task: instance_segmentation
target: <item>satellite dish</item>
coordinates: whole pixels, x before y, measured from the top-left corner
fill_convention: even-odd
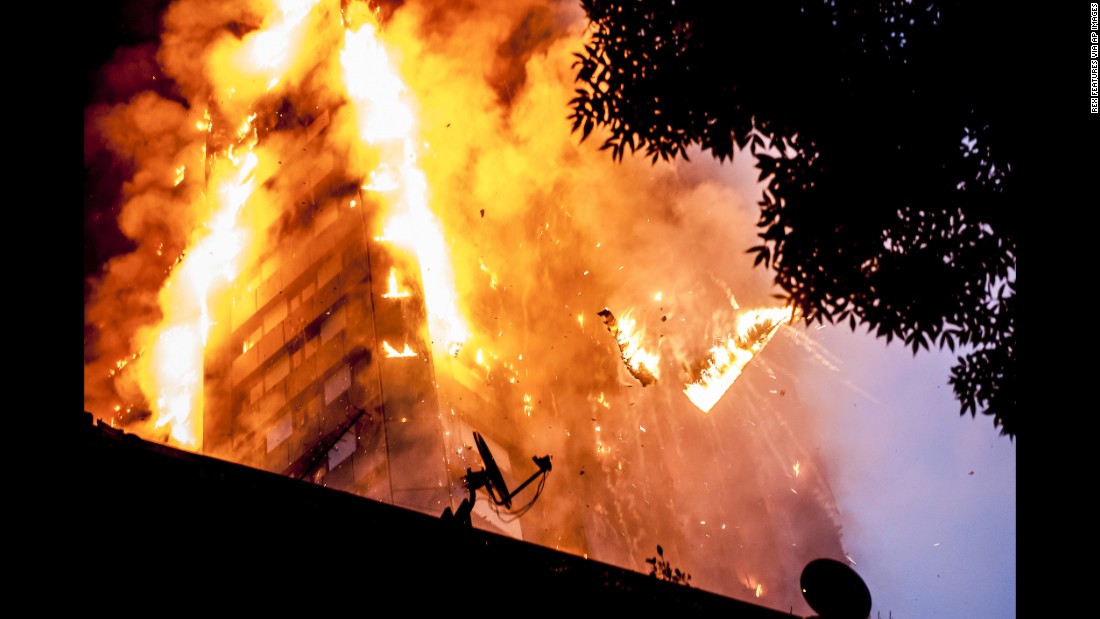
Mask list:
[[[860,576],[846,564],[832,559],[821,558],[812,561],[806,565],[801,574],[800,583],[803,595],[810,607],[817,612],[821,619],[867,619],[871,611],[872,603],[870,592]]]
[[[483,473],[485,477],[484,484],[494,502],[507,508],[511,508],[511,496],[501,472],[485,440],[477,431],[473,432],[474,441],[485,467]]]
[[[470,505],[471,509],[476,490],[480,488],[486,488],[492,502],[511,510],[512,499],[532,482],[540,480],[535,497],[539,495],[546,477],[552,469],[550,455],[540,457],[536,456],[531,458],[539,469],[513,491],[509,491],[502,474],[483,437],[474,430],[473,435],[475,444],[485,466],[484,470],[478,471],[467,470],[465,484],[470,492]],[[526,511],[527,507],[521,508],[521,512]]]

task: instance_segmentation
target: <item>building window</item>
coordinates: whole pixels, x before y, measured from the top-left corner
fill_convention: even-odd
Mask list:
[[[273,306],[264,314],[263,325],[263,329],[264,335],[281,326],[282,321],[287,317],[287,306],[284,300],[280,299],[273,304]]]
[[[325,405],[330,403],[350,388],[351,381],[350,370],[349,366],[343,365],[325,381],[324,386]]]
[[[254,331],[247,335],[242,341],[240,347],[240,354],[248,353],[259,341],[263,333],[262,327],[257,327]]]
[[[270,279],[278,269],[281,263],[281,253],[276,252],[267,259],[262,262],[260,275],[263,280]]]
[[[354,427],[342,435],[338,441],[328,453],[328,470],[333,470],[356,451],[357,445],[356,433]]]
[[[318,281],[322,286],[326,284],[340,272],[342,267],[341,255],[337,253],[321,265],[318,270]]]
[[[255,384],[253,384],[249,390],[249,400],[250,404],[255,404],[262,397],[264,390],[264,383],[260,380],[256,380]]]
[[[271,426],[266,435],[267,452],[270,452],[290,437],[293,429],[291,413],[288,413],[283,416]]]
[[[323,344],[341,332],[346,327],[346,319],[344,307],[342,304],[338,309],[333,312],[329,317],[325,319],[321,326],[320,343]]]
[[[264,377],[265,390],[270,390],[280,381],[288,375],[289,371],[289,362],[288,355],[284,353],[278,356],[265,372]]]

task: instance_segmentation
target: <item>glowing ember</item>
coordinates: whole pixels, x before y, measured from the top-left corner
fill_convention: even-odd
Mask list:
[[[697,373],[698,379],[687,384],[683,390],[693,404],[704,412],[709,412],[736,380],[746,365],[765,347],[781,324],[791,319],[792,313],[791,308],[772,308],[747,311],[738,319],[734,333],[727,337],[725,344],[713,347],[701,370]]]
[[[800,466],[799,462],[796,462],[793,466],[793,470],[796,478],[797,478],[800,472]]]
[[[760,584],[758,584],[755,589],[755,595],[758,599],[759,598],[763,595],[763,586]]]
[[[390,358],[401,357],[416,357],[416,354],[409,346],[406,342],[402,351],[398,351],[387,342],[383,340],[382,345],[385,356]]]
[[[644,336],[644,330],[640,329],[634,331],[636,322],[629,311],[620,319],[616,319],[610,310],[606,308],[597,314],[601,317],[616,340],[623,360],[631,374],[645,386],[653,383],[660,377],[658,368],[659,356],[648,352],[642,348],[640,343]]]

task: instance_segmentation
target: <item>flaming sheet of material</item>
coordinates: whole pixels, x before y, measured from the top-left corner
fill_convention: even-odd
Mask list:
[[[725,343],[712,347],[709,355],[698,375],[698,379],[687,384],[683,390],[693,404],[704,412],[709,412],[718,402],[740,375],[745,366],[766,346],[780,326],[792,318],[792,310],[788,308],[772,308],[747,311],[739,318],[734,331],[725,339]]]
[[[624,363],[633,377],[640,381],[643,386],[648,386],[659,379],[659,355],[648,353],[640,344],[643,337],[643,331],[635,328],[636,322],[630,315],[630,311],[619,321],[610,310],[606,308],[598,313],[615,339],[620,351]]]

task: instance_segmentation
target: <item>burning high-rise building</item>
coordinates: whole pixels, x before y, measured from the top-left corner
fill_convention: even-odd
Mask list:
[[[426,314],[415,262],[402,257],[381,239],[375,220],[376,206],[362,196],[361,179],[349,178],[318,145],[329,118],[324,114],[305,125],[299,155],[283,163],[280,171],[304,180],[272,226],[282,226],[279,243],[241,271],[233,288],[228,315],[217,316],[206,354],[203,452],[426,512],[438,512],[448,506],[451,481],[447,475],[430,346],[426,336]]]
[[[584,32],[579,7],[546,1],[477,6],[406,2],[379,25],[379,11],[362,2],[224,3],[178,0],[165,11],[156,62],[172,85],[87,112],[89,132],[134,166],[118,222],[136,248],[107,263],[86,306],[86,321],[100,336],[85,365],[85,407],[99,418],[148,438],[438,516],[467,497],[462,477],[484,465],[472,435],[479,432],[513,490],[542,468],[532,457],[551,455],[554,472],[515,497],[511,510],[477,495],[473,525],[642,572],[658,545],[693,577],[693,586],[777,606],[798,605],[797,572],[813,557],[843,555],[823,468],[805,443],[795,379],[782,361],[806,347],[788,309],[768,307],[768,286],[741,273],[752,270],[742,251],[754,234],[728,170],[629,160],[618,166],[593,148],[578,148],[565,119],[571,54]],[[113,70],[140,68],[120,54]]]

